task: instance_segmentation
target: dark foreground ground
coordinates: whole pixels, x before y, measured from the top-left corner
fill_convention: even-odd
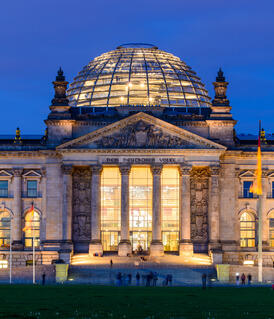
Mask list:
[[[203,290],[197,287],[115,287],[80,285],[60,285],[44,286],[18,285],[0,285],[0,318],[77,318],[86,319],[91,318],[101,319],[132,318],[155,319],[159,318],[170,319],[201,318],[211,319],[224,318],[257,318],[274,319],[274,292],[269,288],[248,288],[216,287]]]

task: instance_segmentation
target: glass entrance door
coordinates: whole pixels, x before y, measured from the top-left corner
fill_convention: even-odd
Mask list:
[[[133,251],[138,250],[138,247],[142,246],[141,247],[143,251],[147,251],[150,245],[150,243],[152,239],[152,232],[147,232],[137,231],[135,232],[131,232],[131,237],[132,247]]]
[[[164,231],[163,233],[162,231],[163,243],[164,247],[164,251],[178,251],[179,247],[178,248],[179,238],[179,232],[170,232]]]
[[[109,231],[102,231],[101,235],[103,248],[104,251],[117,251],[118,249],[118,245],[120,240],[120,236],[119,232],[115,231],[107,232]]]

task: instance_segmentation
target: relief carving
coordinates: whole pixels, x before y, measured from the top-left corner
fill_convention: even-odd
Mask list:
[[[197,167],[191,169],[190,176],[190,190],[191,212],[191,239],[195,241],[204,242],[206,243],[208,240],[208,199],[209,177],[210,171],[208,167]]]
[[[90,214],[91,210],[91,174],[90,169],[86,168],[75,168],[73,174],[73,198],[72,202],[73,208],[73,225],[72,229],[73,233],[73,241],[89,241],[91,232],[91,218]]]
[[[176,148],[188,145],[191,143],[179,137],[166,134],[159,128],[153,125],[144,122],[141,120],[131,125],[129,125],[121,129],[118,133],[108,136],[103,137],[95,142],[99,148],[136,148],[140,147],[145,148]]]

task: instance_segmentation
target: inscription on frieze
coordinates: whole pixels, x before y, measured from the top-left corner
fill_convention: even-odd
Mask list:
[[[135,164],[152,164],[156,162],[158,162],[164,164],[173,164],[180,163],[183,159],[184,158],[177,159],[179,158],[163,158],[159,157],[155,158],[149,158],[135,157],[132,157],[128,158],[107,158],[103,160],[103,163],[116,164],[122,163]]]

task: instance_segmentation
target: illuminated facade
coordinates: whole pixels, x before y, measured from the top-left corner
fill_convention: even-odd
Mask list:
[[[256,167],[257,136],[237,135],[234,128],[236,122],[232,117],[230,104],[226,96],[227,83],[221,69],[214,83],[215,98],[211,100],[201,80],[191,68],[178,58],[153,46],[132,44],[121,46],[96,58],[82,69],[68,88],[61,68],[54,82],[55,94],[46,123],[47,129],[45,136],[24,136],[17,130],[15,136],[0,136],[0,258],[4,259],[12,241],[12,248],[17,254],[17,263],[23,265],[30,258],[33,240],[37,251],[37,262],[50,263],[52,259],[62,258],[68,262],[74,253],[102,254],[110,251],[124,257],[136,253],[145,253],[156,257],[171,253],[190,257],[196,252],[210,254],[213,262],[242,263],[247,259],[252,259],[256,265],[258,229],[257,200],[249,191]],[[262,146],[263,173],[263,251],[264,265],[273,265],[274,257],[274,142],[273,135],[266,135],[267,143]],[[34,216],[29,211],[33,201],[35,210]]]

